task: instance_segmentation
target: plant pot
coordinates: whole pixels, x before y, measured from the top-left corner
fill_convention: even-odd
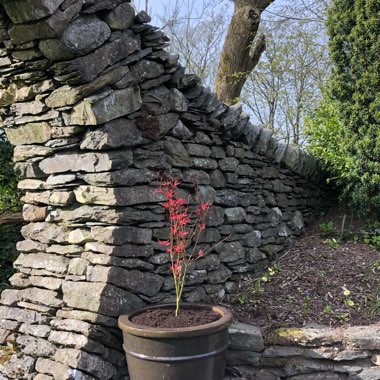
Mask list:
[[[147,307],[128,315],[120,315],[119,320],[119,327],[123,331],[124,345],[129,372],[131,380],[220,380],[224,379],[225,359],[225,351],[228,345],[228,327],[232,321],[232,314],[225,307],[200,304],[192,304],[182,305],[182,309],[187,308],[200,309],[205,307],[221,315],[220,320],[207,324],[198,326],[181,328],[155,328],[134,324],[130,319],[148,309],[173,307],[173,314],[175,305],[164,305]]]

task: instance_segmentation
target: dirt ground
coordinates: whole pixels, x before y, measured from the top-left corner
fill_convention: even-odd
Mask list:
[[[241,284],[236,294],[230,296],[226,302],[231,306],[236,320],[260,326],[264,331],[281,326],[303,326],[307,323],[315,323],[332,326],[366,325],[380,322],[380,249],[365,243],[363,230],[364,222],[358,219],[351,220],[351,216],[347,214],[343,224],[344,234],[341,234],[344,211],[334,210],[307,228],[305,235],[296,242],[291,249],[273,262],[267,271],[245,279]],[[365,235],[369,237],[380,235],[380,231],[375,235]]]

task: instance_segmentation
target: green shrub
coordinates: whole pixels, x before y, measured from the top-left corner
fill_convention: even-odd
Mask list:
[[[310,136],[310,151],[324,162],[331,175],[330,179],[341,189],[343,198],[356,210],[362,213],[376,217],[380,216],[380,58],[380,2],[376,0],[334,0],[329,11],[327,25],[330,38],[329,46],[332,63],[332,71],[323,101],[307,121],[307,130]]]

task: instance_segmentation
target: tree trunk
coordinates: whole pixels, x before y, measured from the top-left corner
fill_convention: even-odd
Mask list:
[[[21,212],[15,213],[7,212],[9,213],[0,214],[0,225],[15,224],[20,224],[24,223],[24,221],[23,216]]]
[[[217,75],[215,85],[215,91],[220,100],[230,105],[236,103],[240,96],[242,88],[249,74],[257,64],[261,55],[265,49],[265,36],[258,37],[254,43],[257,33],[262,13],[274,0],[234,0],[234,13],[231,20],[222,51]]]

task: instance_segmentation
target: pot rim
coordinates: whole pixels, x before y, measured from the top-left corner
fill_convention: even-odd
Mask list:
[[[158,328],[137,324],[132,322],[130,319],[146,310],[176,306],[172,303],[163,304],[155,305],[145,307],[128,314],[119,315],[118,322],[119,328],[124,332],[137,336],[148,337],[161,337],[170,338],[199,336],[214,333],[227,328],[232,322],[233,317],[231,311],[227,308],[223,306],[198,303],[196,304],[185,303],[181,305],[181,308],[194,308],[198,309],[205,308],[214,311],[222,316],[216,321],[207,324],[189,327],[173,328]]]

